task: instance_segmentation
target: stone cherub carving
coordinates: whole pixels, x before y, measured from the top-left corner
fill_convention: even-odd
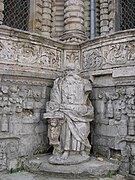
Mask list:
[[[80,163],[84,161],[89,160],[89,155],[91,146],[88,140],[88,136],[90,132],[90,123],[93,119],[93,107],[90,100],[89,101],[88,96],[92,89],[91,82],[86,79],[81,78],[78,74],[80,73],[75,69],[75,65],[69,64],[65,69],[65,73],[64,77],[57,78],[54,83],[51,93],[50,101],[47,103],[47,107],[45,115],[44,113],[44,118],[47,118],[49,123],[48,130],[48,135],[50,143],[54,147],[53,156],[49,160],[50,163],[55,164],[75,164]]]

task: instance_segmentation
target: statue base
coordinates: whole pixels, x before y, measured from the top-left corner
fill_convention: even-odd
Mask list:
[[[54,155],[50,157],[48,161],[50,164],[63,165],[73,165],[82,163],[86,162],[90,160],[90,156],[84,156],[77,154],[79,155],[71,155],[67,158],[69,159],[64,160],[60,158],[62,157],[60,155],[58,156],[59,155],[56,156]]]
[[[37,155],[30,159],[24,162],[24,166],[25,170],[31,172],[36,173],[40,173],[54,177],[62,177],[66,178],[68,177],[69,179],[76,178],[80,179],[80,178],[84,179],[85,178],[93,178],[93,177],[97,178],[102,177],[108,174],[108,172],[114,174],[118,171],[119,167],[118,163],[109,161],[105,159],[104,159],[101,161],[97,159],[94,157],[90,157],[90,159],[89,161],[78,164],[72,165],[57,165],[51,164],[48,162],[49,158],[53,155],[49,155],[46,154],[42,155]]]

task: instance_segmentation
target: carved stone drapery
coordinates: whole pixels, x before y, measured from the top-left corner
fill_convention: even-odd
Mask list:
[[[70,63],[65,67],[65,73],[64,77],[57,78],[54,82],[50,97],[50,101],[46,105],[46,113],[44,113],[44,119],[48,119],[48,131],[49,143],[54,147],[53,154],[49,159],[49,163],[54,164],[69,165],[78,164],[89,160],[89,154],[91,146],[87,138],[90,132],[90,122],[93,121],[93,107],[88,97],[92,90],[92,86],[90,82],[86,79],[81,78],[78,74],[77,68],[74,64]]]

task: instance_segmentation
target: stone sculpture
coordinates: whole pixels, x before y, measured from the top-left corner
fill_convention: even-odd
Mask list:
[[[48,135],[50,143],[54,147],[53,156],[49,158],[49,162],[53,164],[75,164],[83,162],[89,159],[89,155],[91,147],[90,142],[89,144],[88,136],[90,132],[90,123],[93,119],[93,107],[88,97],[92,89],[91,82],[79,76],[74,64],[69,64],[65,69],[65,73],[64,77],[57,78],[54,83],[51,93],[50,100],[51,101],[47,102],[46,113],[44,114],[44,118],[48,119]]]

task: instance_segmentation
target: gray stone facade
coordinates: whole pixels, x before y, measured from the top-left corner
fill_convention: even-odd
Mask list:
[[[48,151],[47,126],[47,122],[41,117],[46,110],[46,103],[49,99],[50,92],[53,82],[57,77],[61,76],[63,72],[63,68],[66,64],[73,63],[80,67],[82,77],[92,80],[93,88],[90,98],[95,109],[94,120],[92,124],[91,139],[94,155],[99,154],[113,160],[117,159],[121,162],[120,172],[124,174],[130,174],[135,175],[135,82],[135,30],[128,30],[121,32],[115,32],[116,17],[116,1],[112,0],[96,0],[96,7],[95,11],[96,17],[95,22],[96,26],[95,31],[95,35],[102,35],[94,39],[88,39],[90,28],[90,1],[74,0],[75,1],[68,0],[64,2],[60,0],[52,1],[46,0],[42,1],[38,0],[34,1],[31,0],[30,25],[30,32],[27,32],[0,25],[0,147],[0,170],[17,168],[20,160],[33,154],[42,153]],[[4,8],[2,0],[0,2],[0,24],[2,24],[3,18],[2,12]]]

